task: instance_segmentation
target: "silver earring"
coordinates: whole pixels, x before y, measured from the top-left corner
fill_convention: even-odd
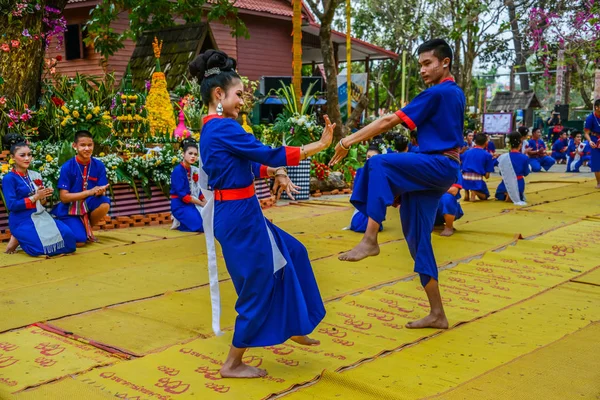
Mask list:
[[[217,112],[218,115],[221,116],[223,115],[223,107],[221,102],[219,102],[216,108]]]

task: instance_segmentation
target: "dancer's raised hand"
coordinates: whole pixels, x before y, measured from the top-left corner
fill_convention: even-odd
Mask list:
[[[330,146],[333,139],[333,135],[336,125],[335,123],[332,124],[328,116],[329,115],[324,115],[325,125],[320,141],[324,148],[325,149],[329,147]]]
[[[343,139],[339,141],[335,147],[335,153],[331,160],[330,159],[329,165],[332,166],[336,164],[342,160],[343,158],[347,156],[349,149],[345,148],[342,144]]]
[[[276,196],[277,201],[283,192],[286,192],[288,197],[292,200],[295,200],[294,195],[299,193],[300,187],[294,184],[289,177],[285,174],[276,174],[274,182],[273,190]]]

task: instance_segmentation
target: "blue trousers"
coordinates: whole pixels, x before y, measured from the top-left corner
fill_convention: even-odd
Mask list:
[[[565,152],[561,152],[553,151],[551,157],[555,160],[557,161],[562,160],[566,160],[567,158],[567,156]]]
[[[567,171],[565,172],[571,172],[578,173],[580,172],[580,168],[586,160],[588,162],[588,166],[591,161],[591,156],[582,156],[573,166],[571,169],[571,164],[573,161],[570,157],[568,160],[567,167]]]
[[[61,221],[70,228],[74,235],[77,243],[83,243],[87,242],[87,235],[84,224],[80,216],[73,216],[68,215],[64,216],[56,217]],[[97,196],[92,196],[85,199],[90,214],[95,210],[101,205],[105,203],[110,205],[110,198],[103,196],[95,197]]]
[[[464,214],[463,210],[456,197],[449,193],[445,193],[440,200],[436,215],[435,224],[436,226],[445,224],[444,215],[455,215],[455,220],[459,220]]]
[[[495,198],[500,201],[505,201],[507,196],[507,192],[506,187],[504,181],[502,181],[497,188],[497,189],[495,193]],[[526,200],[524,198],[525,183],[524,179],[518,179],[517,183],[518,183],[519,194],[520,196],[520,200],[522,201]],[[514,200],[516,199],[511,199]]]
[[[422,281],[428,282],[428,278],[423,279],[423,275],[438,280],[438,271],[431,242],[431,237],[439,201],[451,185],[455,183],[459,170],[459,163],[442,155],[421,153],[395,153],[375,156],[368,160],[361,175],[355,182],[351,202],[359,211],[381,224],[385,219],[387,207],[393,204],[395,197],[401,196],[400,217],[405,238],[414,262],[414,270],[422,276]]]
[[[551,157],[547,156],[543,156],[543,157],[534,158],[530,158],[529,160],[529,164],[532,172],[540,172],[543,167],[545,171],[547,171],[557,162]]]

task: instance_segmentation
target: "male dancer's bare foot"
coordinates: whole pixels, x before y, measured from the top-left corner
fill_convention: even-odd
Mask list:
[[[406,328],[413,329],[431,328],[442,329],[448,329],[448,320],[444,314],[438,315],[429,314],[429,315],[423,318],[416,321],[412,321],[406,324]]]
[[[599,184],[594,188],[599,189],[600,189],[600,184]]]
[[[226,364],[221,368],[220,373],[222,378],[259,378],[263,377],[267,375],[267,371],[259,368],[247,365],[242,362],[236,365],[230,365]]]
[[[470,200],[471,202],[475,202],[477,197],[476,193],[474,192],[476,191],[470,191]]]
[[[16,250],[19,244],[17,239],[13,236],[11,236],[9,241],[7,245],[5,253],[8,254],[15,254],[16,252]]]
[[[320,340],[313,339],[305,335],[306,336],[294,336],[290,337],[290,340],[301,345],[308,346],[315,346],[320,344]]]
[[[453,229],[455,228],[445,227],[441,233],[440,232],[440,236],[448,237],[453,235],[455,230]]]
[[[342,261],[356,262],[368,257],[373,256],[379,255],[380,251],[379,244],[375,241],[371,241],[364,238],[353,249],[340,255],[338,258]]]

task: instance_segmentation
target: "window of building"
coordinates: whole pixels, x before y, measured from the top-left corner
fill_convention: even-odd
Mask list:
[[[83,28],[81,24],[72,24],[67,26],[67,28],[64,35],[65,35],[64,45],[65,49],[65,55],[67,60],[80,59],[86,58],[86,47],[83,41],[87,33],[81,28]]]

